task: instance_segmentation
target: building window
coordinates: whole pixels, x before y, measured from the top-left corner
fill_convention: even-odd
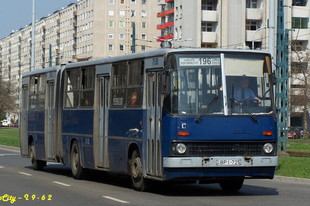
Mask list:
[[[111,51],[113,51],[113,45],[111,44],[108,45],[108,50]]]
[[[216,10],[215,2],[208,0],[202,0],[201,9],[204,10]]]
[[[115,27],[114,26],[114,21],[109,21],[108,23],[108,27],[111,28]]]
[[[142,34],[141,37],[142,40],[146,40],[146,34]]]
[[[147,14],[146,10],[142,10],[142,18],[144,18],[148,15]]]
[[[109,0],[109,4],[114,4],[114,0]]]
[[[124,51],[124,45],[121,44],[120,47],[120,51]]]
[[[136,15],[136,11],[135,10],[131,10],[131,17],[137,16]]]
[[[114,37],[114,35],[112,34],[108,34],[108,39],[113,39]]]
[[[308,41],[292,41],[291,44],[291,50],[295,52],[302,51],[306,51],[306,49],[308,45]]]
[[[308,18],[303,18],[293,17],[292,20],[292,28],[307,29],[308,27]]]
[[[246,8],[258,8],[257,0],[247,0],[246,3]]]
[[[146,26],[146,22],[142,22],[141,24],[141,28],[144,28],[145,30]]]
[[[257,24],[259,24],[255,21],[246,21],[246,30],[257,30],[258,29]]]
[[[120,10],[120,16],[125,16],[125,10]]]
[[[307,0],[292,0],[292,6],[306,6],[307,2]]]
[[[109,16],[114,16],[114,10],[109,10]]]
[[[120,21],[119,24],[120,29],[121,28],[125,28],[125,22],[124,21]]]
[[[141,51],[145,51],[146,49],[146,48],[143,44],[141,47]]]
[[[213,32],[213,24],[212,23],[202,22],[201,25],[201,31],[204,32]]]
[[[142,5],[146,5],[146,0],[142,0]]]
[[[125,2],[125,0],[120,0],[120,4],[124,4]]]
[[[119,34],[119,39],[124,40],[125,38],[124,34],[122,33]]]
[[[131,0],[131,4],[136,4],[136,0]]]

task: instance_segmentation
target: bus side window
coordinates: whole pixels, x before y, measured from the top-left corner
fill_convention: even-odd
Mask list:
[[[93,67],[89,67],[91,68],[83,68],[81,69],[82,73],[81,89],[80,96],[80,106],[85,106],[92,107],[94,103],[94,93],[95,75],[95,68]]]
[[[111,106],[114,107],[123,107],[125,103],[126,97],[126,89],[125,91],[126,83],[126,62],[121,62],[123,63],[118,63],[113,65],[112,83],[111,96]]]
[[[75,68],[77,69],[72,69],[67,71],[66,74],[66,82],[65,101],[65,107],[76,107],[78,106],[79,98],[79,90],[80,74],[79,69]]]
[[[143,96],[143,89],[142,87],[143,83],[143,79],[144,65],[142,60],[136,60],[138,61],[134,61],[128,62],[128,77],[127,96],[127,106],[130,107],[135,106],[139,106],[139,108],[142,104]]]

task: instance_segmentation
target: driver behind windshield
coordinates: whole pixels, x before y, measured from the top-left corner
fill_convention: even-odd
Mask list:
[[[235,87],[234,92],[234,99],[238,101],[256,100],[258,104],[262,102],[261,101],[258,97],[256,97],[253,91],[249,88],[248,87],[249,83],[249,79],[245,77],[242,77],[239,83],[239,86]]]

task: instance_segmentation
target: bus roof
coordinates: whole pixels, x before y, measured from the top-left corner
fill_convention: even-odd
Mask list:
[[[102,64],[111,63],[117,61],[124,61],[134,59],[145,58],[149,58],[157,56],[161,56],[169,53],[173,53],[194,52],[208,52],[223,53],[221,52],[230,53],[256,53],[271,54],[267,51],[259,50],[252,50],[230,49],[217,49],[195,48],[180,48],[178,49],[161,49],[143,52],[124,55],[111,57],[97,59],[93,60],[74,63],[67,64],[66,67],[67,68],[81,67],[86,66]]]

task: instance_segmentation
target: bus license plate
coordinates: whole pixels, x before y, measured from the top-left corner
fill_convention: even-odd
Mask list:
[[[222,160],[216,160],[216,165],[220,165],[218,166],[225,165],[241,165],[241,159],[237,159],[227,160],[220,159]]]

